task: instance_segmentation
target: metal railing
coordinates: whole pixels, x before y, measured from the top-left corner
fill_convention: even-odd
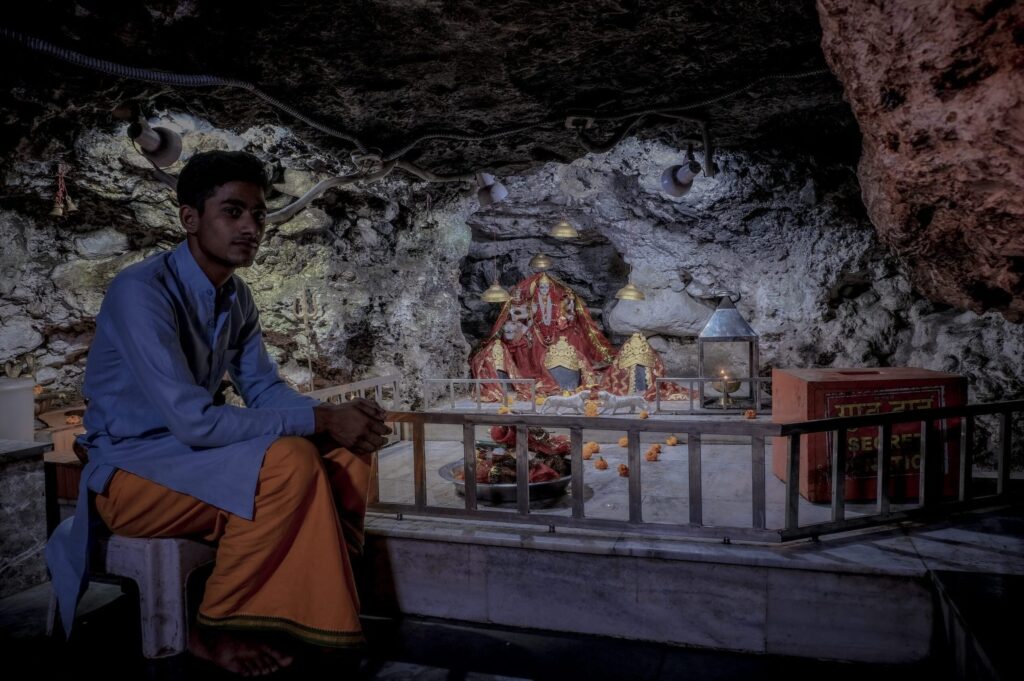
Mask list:
[[[447,386],[449,406],[453,410],[457,408],[457,401],[455,390],[455,385],[468,385],[473,386],[472,394],[478,411],[482,411],[482,386],[486,384],[498,384],[502,393],[502,404],[507,404],[510,393],[510,386],[517,384],[526,384],[530,385],[529,410],[532,414],[536,412],[536,393],[537,379],[504,379],[500,378],[486,379],[446,378],[428,378],[423,380],[422,403],[425,410],[433,403],[430,387],[438,385]]]
[[[988,504],[1006,503],[1010,498],[1010,463],[1013,417],[1024,410],[1024,400],[946,407],[778,424],[752,420],[692,419],[639,419],[633,418],[393,411],[388,414],[387,421],[404,425],[412,441],[413,503],[379,502],[379,479],[374,475],[369,511],[378,513],[471,519],[508,524],[530,524],[628,532],[636,534],[727,538],[763,542],[787,541],[896,522],[926,515],[939,516]],[[749,437],[751,472],[751,523],[749,527],[704,526],[701,466],[703,440],[710,435]],[[675,524],[645,522],[643,518],[640,433],[683,433],[688,450],[687,467],[688,522]],[[627,440],[628,486],[628,518],[624,520],[586,517],[584,488],[585,472],[582,454],[584,429],[625,432]],[[568,429],[570,435],[571,511],[569,516],[530,512],[528,472],[528,428]],[[515,513],[478,508],[476,475],[476,430],[477,426],[506,425],[516,429],[517,498]],[[464,509],[427,504],[426,424],[461,426],[465,490]],[[831,521],[800,525],[801,438],[824,433],[833,437],[830,463]],[[862,428],[878,428],[874,514],[846,518],[846,471],[849,458],[848,433]],[[919,423],[921,462],[916,506],[893,510],[890,494],[893,425]],[[787,437],[785,466],[784,525],[780,530],[766,528],[765,442],[768,437]],[[972,481],[976,419],[994,415],[998,420],[997,474],[994,494],[976,495]],[[306,393],[313,398],[328,399],[364,396],[371,390],[379,403],[386,388],[390,388],[393,408],[398,395],[399,375],[388,375]],[[952,499],[943,497],[944,460],[949,433],[955,433],[959,458],[957,495]],[[467,382],[472,379],[438,379]]]
[[[368,510],[378,513],[481,520],[507,524],[537,524],[553,528],[566,527],[657,535],[725,538],[761,542],[785,541],[891,523],[938,511],[946,513],[1008,499],[1012,414],[1024,410],[1024,401],[940,408],[782,424],[748,420],[685,420],[451,413],[392,412],[387,420],[412,425],[413,503],[375,501]],[[702,440],[709,434],[750,437],[751,487],[751,525],[747,527],[704,526],[701,457]],[[687,523],[648,523],[643,519],[640,433],[685,433],[688,452],[687,494],[689,515]],[[582,457],[583,429],[623,431],[627,436],[628,490],[628,520],[586,517],[584,492],[585,470]],[[565,516],[530,512],[527,445],[529,427],[568,429],[570,434],[571,486],[571,513]],[[478,508],[476,473],[476,426],[506,425],[516,429],[516,508],[514,513]],[[465,485],[464,508],[427,504],[426,424],[458,425],[462,428],[463,469]],[[836,438],[832,456],[832,521],[799,525],[800,438],[804,434],[833,432]],[[877,426],[882,433],[877,455],[878,469],[876,514],[845,518],[846,434],[850,429]],[[896,423],[923,423],[921,486],[917,507],[893,511],[888,497],[892,426]],[[1000,417],[1001,448],[998,460],[999,476],[995,495],[971,497],[971,451],[975,417],[993,413]],[[765,437],[788,437],[783,529],[766,529]],[[960,436],[960,491],[957,500],[940,499],[939,487],[942,473],[942,450],[936,444],[937,421],[964,418]]]
[[[655,379],[656,394],[655,405],[655,414],[737,413],[749,407],[759,412],[765,404],[761,393],[765,386],[770,386],[772,381],[771,377],[730,377],[727,382],[732,383],[749,384],[751,394],[749,398],[742,396],[730,397],[738,394],[739,390],[726,394],[712,386],[720,395],[709,395],[723,401],[718,405],[704,407],[705,398],[709,396],[706,391],[708,384],[721,383],[724,379],[717,377],[660,377]],[[662,386],[666,384],[672,384],[684,386],[691,396],[686,407],[682,409],[662,407]],[[727,405],[730,400],[739,405],[741,399],[750,399],[749,403],[744,402],[743,406],[731,408]]]
[[[545,416],[423,412],[397,412],[389,414],[388,420],[412,424],[414,503],[379,502],[369,507],[372,512],[483,520],[516,524],[531,524],[620,531],[626,530],[642,534],[664,534],[706,537],[722,537],[724,528],[702,526],[703,498],[701,492],[701,443],[703,435],[709,433],[746,436],[751,437],[752,487],[751,512],[752,528],[729,528],[725,533],[733,538],[760,541],[779,541],[779,533],[765,529],[765,437],[779,434],[780,425],[763,422],[740,420],[729,422],[661,420],[629,418],[597,418],[576,416]],[[685,433],[688,449],[689,523],[683,524],[645,523],[643,519],[640,433]],[[626,433],[629,471],[628,488],[628,521],[586,517],[584,496],[583,429],[622,431]],[[527,446],[529,427],[568,429],[570,434],[571,486],[571,514],[567,516],[530,513]],[[504,425],[516,428],[516,513],[479,509],[477,501],[475,428],[492,425]],[[462,427],[463,466],[465,485],[464,508],[428,505],[426,489],[426,424],[458,425]]]
[[[785,516],[785,526],[780,534],[782,541],[855,529],[933,514],[944,514],[992,503],[1002,503],[1009,499],[1012,415],[1024,411],[1024,399],[994,403],[944,407],[859,416],[822,419],[781,425],[781,435],[788,438]],[[817,433],[834,433],[834,445],[830,451],[832,521],[804,526],[799,525],[799,490],[801,437]],[[850,430],[876,426],[879,432],[876,465],[876,514],[855,518],[845,518],[845,475],[849,455],[847,434]],[[921,462],[918,485],[919,493],[917,507],[893,511],[891,507],[890,486],[893,424],[916,423],[921,427]],[[985,415],[997,415],[999,420],[999,448],[996,462],[998,474],[995,494],[974,497],[972,486],[975,419]],[[955,499],[944,499],[942,492],[944,443],[940,437],[942,421],[963,419],[956,448],[959,453],[958,492]]]
[[[399,384],[403,378],[398,374],[390,374],[382,376],[370,378],[350,383],[338,385],[304,393],[305,396],[324,401],[337,401],[346,400],[356,397],[366,397],[368,392],[372,391],[373,397],[379,404],[384,405],[384,388],[390,388],[391,396],[389,407],[393,410],[397,407],[399,396]]]

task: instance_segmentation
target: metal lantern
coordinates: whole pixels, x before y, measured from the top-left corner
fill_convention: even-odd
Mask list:
[[[729,297],[725,295],[697,338],[698,358],[698,369],[700,377],[712,377],[705,365],[705,344],[717,342],[739,342],[746,343],[748,348],[748,365],[746,378],[756,378],[759,367],[759,337],[741,315]],[[723,399],[718,400],[723,409],[732,402],[728,396],[732,392],[739,388],[733,385],[735,381],[720,380],[716,386],[723,395]],[[755,410],[760,408],[759,387],[751,380],[750,394],[753,398]],[[700,382],[700,406],[704,406],[704,382]]]

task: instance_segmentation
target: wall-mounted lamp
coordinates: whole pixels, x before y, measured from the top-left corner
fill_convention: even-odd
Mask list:
[[[479,202],[482,207],[490,205],[504,200],[508,195],[508,191],[506,187],[495,179],[494,176],[486,173],[477,173],[478,188],[477,195]]]
[[[702,166],[696,160],[693,153],[693,147],[691,143],[687,148],[686,161],[683,165],[674,165],[665,169],[661,176],[660,182],[662,191],[674,197],[681,197],[689,192],[696,176],[702,170]]]
[[[167,128],[158,126],[151,128],[145,120],[140,117],[128,126],[128,135],[140,148],[143,155],[159,168],[166,168],[177,162],[181,155],[182,147],[182,139],[179,134]]]

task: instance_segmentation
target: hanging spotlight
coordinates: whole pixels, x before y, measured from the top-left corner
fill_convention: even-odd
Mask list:
[[[492,303],[504,303],[510,300],[511,297],[507,290],[502,287],[496,279],[490,286],[490,287],[481,294],[480,298],[483,302]]]
[[[182,139],[179,134],[165,127],[159,127],[151,128],[144,119],[140,118],[128,126],[128,135],[141,149],[143,155],[159,168],[165,168],[174,164],[180,157],[182,149]]]
[[[681,197],[690,191],[694,179],[702,168],[694,157],[692,143],[687,148],[686,161],[683,165],[675,165],[668,168],[661,174],[661,187],[664,192],[675,197]]]
[[[578,237],[579,234],[575,227],[569,222],[564,219],[553,226],[549,234],[554,238],[565,239],[570,239]]]
[[[495,179],[494,176],[486,173],[477,173],[477,180],[479,188],[477,192],[477,196],[480,204],[483,207],[502,201],[508,196],[508,191],[506,187]]]
[[[552,259],[544,253],[539,253],[532,257],[528,264],[530,268],[536,271],[542,271],[550,269],[553,265]]]
[[[630,281],[614,295],[616,299],[624,300],[643,301],[646,297],[644,293]]]

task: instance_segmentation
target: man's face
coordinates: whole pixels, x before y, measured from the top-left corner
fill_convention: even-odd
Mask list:
[[[232,268],[250,266],[254,260],[264,233],[266,216],[266,205],[262,188],[255,184],[238,181],[232,181],[218,187],[212,196],[206,200],[202,214],[190,206],[182,206],[181,217],[186,230],[194,239],[203,258],[223,267]]]

